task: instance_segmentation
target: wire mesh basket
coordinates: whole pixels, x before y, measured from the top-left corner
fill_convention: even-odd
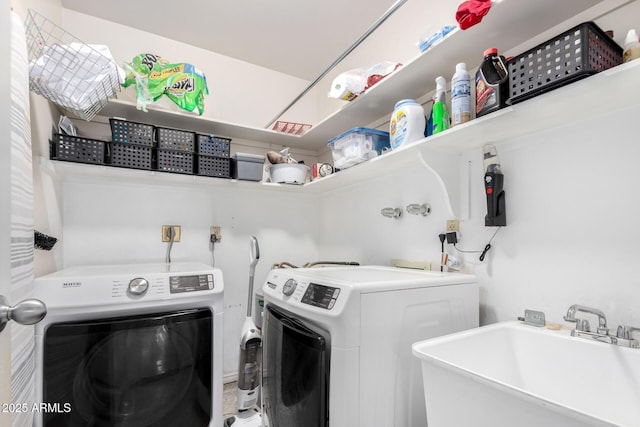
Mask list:
[[[509,86],[510,94],[508,103],[513,104],[517,103],[613,67],[622,63],[622,48],[593,22],[584,22],[541,44],[509,60],[507,64],[509,75]]]
[[[219,157],[229,157],[231,139],[223,137],[216,136],[212,134],[207,135],[205,134],[197,134],[198,148],[198,153],[201,154]]]
[[[187,174],[194,174],[194,153],[190,152],[158,149],[157,152],[157,170],[167,172]]]
[[[115,97],[120,88],[119,71],[118,66],[111,57],[106,46],[87,45],[45,17],[30,9],[25,23],[27,47],[29,55],[29,74],[30,90],[58,105],[68,112],[82,119],[89,121],[106,105],[109,99]]]
[[[231,178],[231,163],[232,159],[228,157],[217,157],[205,155],[198,155],[198,175],[222,178]]]
[[[147,146],[136,145],[128,143],[112,143],[107,146],[110,148],[109,163],[112,166],[118,167],[149,170],[153,169],[153,150],[151,147]]]
[[[56,133],[51,141],[50,154],[51,159],[58,160],[102,165],[105,164],[105,143],[104,141]]]
[[[158,144],[158,148],[162,149],[194,152],[195,138],[195,133],[193,132],[169,128],[156,127],[156,135]]]

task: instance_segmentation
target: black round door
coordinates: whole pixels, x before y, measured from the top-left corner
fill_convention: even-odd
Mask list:
[[[44,368],[44,402],[63,405],[68,410],[54,411],[45,415],[44,427],[66,426],[127,427],[166,427],[178,425],[205,427],[209,425],[211,417],[212,315],[209,308],[175,313],[167,313],[127,318],[104,319],[99,321],[55,324],[48,328],[45,335]]]

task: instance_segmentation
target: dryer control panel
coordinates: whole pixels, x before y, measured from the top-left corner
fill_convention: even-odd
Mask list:
[[[312,307],[332,315],[343,309],[349,298],[349,290],[338,284],[326,284],[318,280],[314,280],[304,277],[297,277],[293,275],[288,271],[282,271],[272,270],[267,279],[263,287],[263,291],[265,296],[265,300],[278,301],[285,303],[288,308],[297,307],[306,310]]]
[[[326,286],[315,283],[310,283],[306,290],[301,301],[303,303],[329,310],[333,308],[340,292],[339,288]]]

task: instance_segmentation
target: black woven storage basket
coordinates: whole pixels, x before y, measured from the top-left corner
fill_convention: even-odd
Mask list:
[[[148,124],[127,121],[122,119],[110,118],[110,123],[112,135],[112,141],[118,143],[128,143],[149,146],[154,146],[154,141],[153,126]]]
[[[509,60],[507,64],[509,75],[509,95],[508,104],[514,104],[621,64],[623,50],[593,22],[585,22]]]
[[[205,155],[198,155],[198,175],[223,178],[231,178],[231,163],[232,159],[228,157],[217,157]]]
[[[194,153],[183,151],[165,150],[157,149],[157,171],[187,174],[194,174]]]
[[[198,153],[202,155],[206,155],[220,157],[230,157],[230,147],[231,139],[213,135],[197,134],[198,148]]]
[[[156,141],[157,139],[159,149],[184,151],[193,152],[195,151],[195,133],[193,132],[168,128],[156,127]]]
[[[50,158],[56,160],[93,164],[105,165],[105,141],[98,140],[56,133],[53,137],[50,148]]]
[[[112,143],[109,145],[110,151],[110,165],[112,166],[139,169],[149,170],[153,169],[153,149],[149,146],[144,146],[125,143]]]

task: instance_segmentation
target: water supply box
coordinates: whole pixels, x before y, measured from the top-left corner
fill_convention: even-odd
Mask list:
[[[390,149],[390,144],[389,133],[379,130],[361,127],[356,127],[337,136],[328,141],[328,145],[332,151],[335,169],[344,169],[363,162],[375,157]]]
[[[232,160],[232,175],[234,179],[253,181],[262,181],[263,173],[263,167],[266,156],[242,153],[234,153]]]

